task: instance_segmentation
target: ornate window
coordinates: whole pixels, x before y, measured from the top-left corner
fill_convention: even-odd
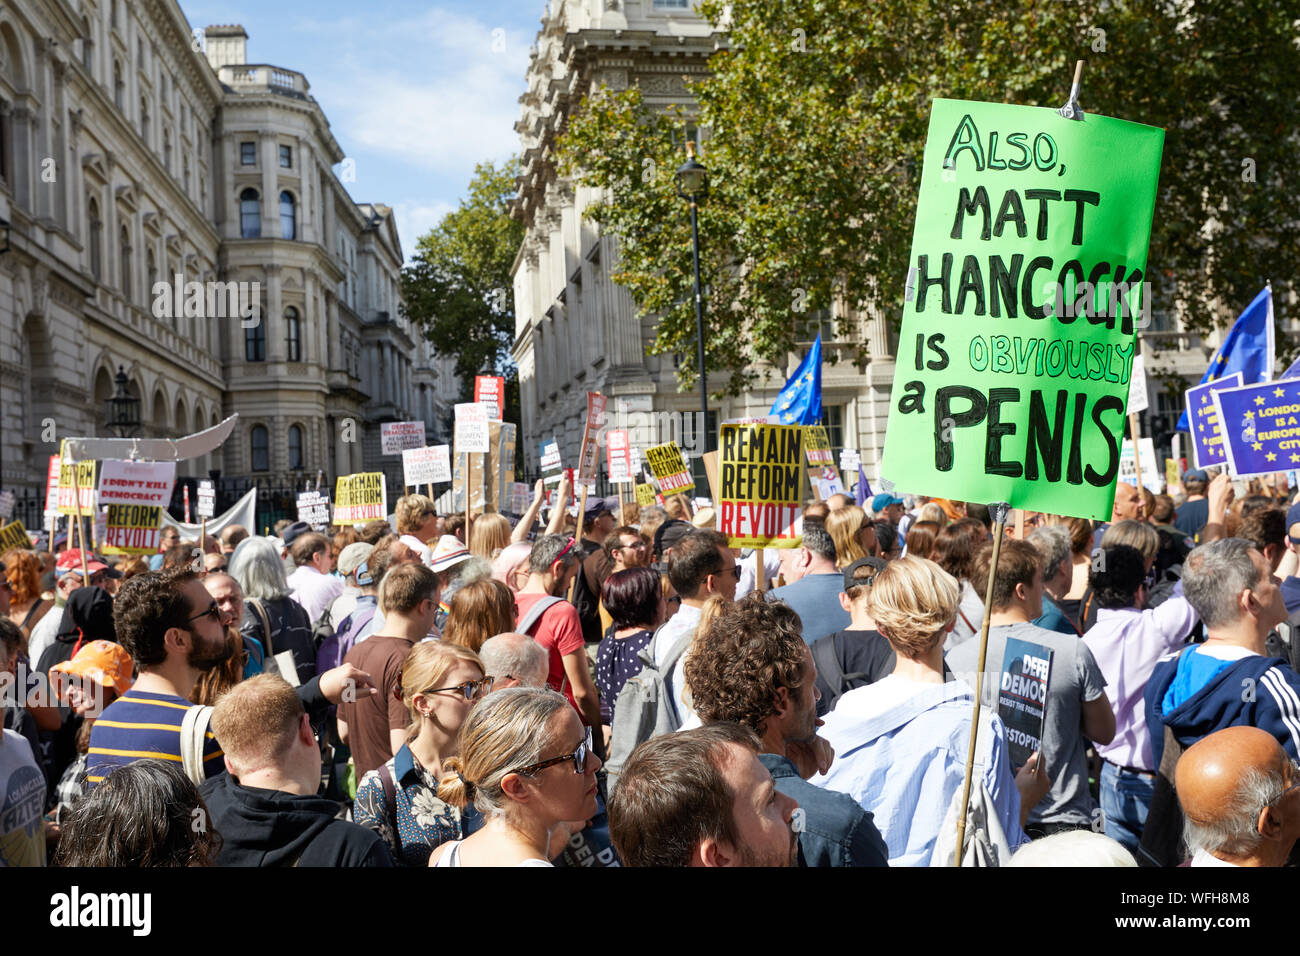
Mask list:
[[[256,190],[248,188],[241,192],[240,199],[241,235],[244,238],[255,238],[261,236],[261,214],[259,196]]]
[[[261,425],[256,425],[251,430],[250,435],[251,457],[251,471],[269,471],[269,434],[267,428]]]
[[[302,360],[301,355],[300,320],[297,308],[289,307],[285,312],[287,360],[291,362],[298,362]]]
[[[280,214],[282,239],[296,239],[296,217],[295,202],[291,193],[283,190],[280,195]]]
[[[297,425],[291,425],[288,430],[288,451],[289,469],[294,471],[303,470],[303,429]]]
[[[262,362],[266,360],[265,329],[260,319],[256,324],[245,329],[245,356],[247,362]]]

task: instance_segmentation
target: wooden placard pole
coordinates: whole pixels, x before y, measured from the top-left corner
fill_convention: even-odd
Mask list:
[[[205,549],[206,547],[206,523],[207,517],[201,515],[199,544],[200,554],[206,553]]]
[[[89,585],[89,578],[86,554],[86,533],[81,521],[79,469],[74,461],[72,469],[74,480],[73,486],[74,490],[74,506],[76,514],[76,520],[80,542],[80,556],[83,575],[83,586]]]
[[[471,484],[473,452],[467,451],[463,486],[465,495],[465,518],[464,541],[466,548],[470,542],[471,506]]]
[[[1134,459],[1137,476],[1136,486],[1140,496],[1140,491],[1144,487],[1140,443],[1141,436],[1137,413],[1130,412],[1128,416],[1129,434],[1134,446]]]
[[[1015,509],[1014,516],[1014,537],[1018,540],[1024,540],[1024,509]]]
[[[433,482],[430,482],[427,484],[428,494],[431,500],[434,500]]]
[[[576,480],[583,482],[577,516],[577,529],[576,540],[580,544],[575,544],[575,548],[579,553],[581,559],[580,542],[582,537],[585,519],[585,509],[588,493],[586,481],[580,477]],[[571,604],[575,600],[578,576],[576,575],[570,584],[567,599]],[[583,573],[580,567],[579,574]]]
[[[958,810],[957,825],[957,842],[953,866],[961,867],[963,848],[972,781],[973,766],[978,733],[983,677],[985,666],[993,596],[1001,544],[1010,504],[1002,502],[990,504],[989,509],[994,521],[994,535],[984,605],[976,670],[976,681],[968,753],[965,768],[961,800]]]
[[[765,568],[764,564],[763,555],[764,549],[760,547],[754,548],[755,572],[755,591],[762,592],[766,590]]]

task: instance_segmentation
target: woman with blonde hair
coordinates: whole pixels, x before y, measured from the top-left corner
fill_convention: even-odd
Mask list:
[[[485,513],[477,517],[471,526],[469,550],[473,554],[491,561],[497,557],[511,542],[511,526],[509,520],[503,514]]]
[[[450,609],[442,634],[442,641],[466,647],[476,653],[489,638],[512,631],[515,623],[515,607],[513,594],[507,586],[492,578],[486,577],[470,582],[457,589],[451,600]]]
[[[398,499],[395,509],[395,523],[401,542],[411,548],[425,565],[432,569],[433,561],[432,551],[428,542],[437,540],[439,536],[439,521],[432,498],[421,494],[410,494]]]
[[[584,728],[577,713],[564,697],[552,690],[520,687],[498,691],[479,704],[461,727],[458,756],[446,760],[437,795],[453,807],[473,806],[488,819],[483,828],[438,850],[430,858],[431,867],[548,866],[570,836],[570,823],[578,827],[597,813],[596,771],[603,765],[592,749],[590,728]]]
[[[485,676],[485,668],[475,652],[458,645],[433,641],[416,644],[403,665],[395,693],[407,707],[412,721],[407,740],[390,761],[363,776],[357,791],[353,812],[355,822],[376,832],[385,840],[395,860],[406,866],[425,866],[433,849],[447,841],[460,839],[465,831],[466,815],[463,807],[446,802],[438,796],[438,781],[457,752],[458,732],[477,701],[491,692],[492,678]]]
[[[933,522],[941,529],[949,523],[949,517],[942,506],[938,503],[934,501],[929,501],[920,508],[918,515],[917,522]]]
[[[835,546],[837,567],[842,570],[860,558],[877,556],[877,541],[874,521],[870,519],[864,509],[855,504],[848,504],[830,512],[823,523]]]
[[[828,773],[811,778],[810,783],[849,794],[872,812],[889,848],[889,866],[926,866],[952,862],[933,858],[943,823],[962,787],[971,729],[973,690],[961,680],[945,681],[943,643],[956,618],[960,589],[957,581],[933,561],[910,556],[889,563],[873,580],[868,607],[873,622],[897,654],[892,674],[841,695],[819,731],[837,753]],[[1029,811],[1051,784],[1045,773],[1039,772],[1036,753],[1014,779],[1007,751],[1005,726],[992,710],[984,709],[977,744],[975,786],[985,789],[984,799],[999,822],[1013,851],[1027,840],[1022,828]]]

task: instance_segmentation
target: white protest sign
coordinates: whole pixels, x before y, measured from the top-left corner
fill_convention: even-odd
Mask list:
[[[4,491],[0,493],[0,518],[7,522],[12,516],[14,505],[14,494],[10,491]]]
[[[1144,437],[1140,442],[1143,485],[1155,495],[1163,492],[1163,475],[1156,457],[1152,438]],[[1134,459],[1134,447],[1132,441],[1126,438],[1123,443],[1119,464],[1118,480],[1136,486],[1137,469]]]
[[[848,472],[856,472],[861,462],[860,453],[855,449],[845,448],[840,450],[840,470]]]
[[[408,421],[406,422],[390,422],[381,424],[381,453],[385,455],[401,453],[405,449],[422,447],[425,443],[425,426],[423,421]]]
[[[436,482],[447,482],[451,480],[450,456],[448,445],[438,445],[402,450],[404,480],[405,485],[416,486]]]
[[[1143,358],[1140,354],[1133,358],[1127,409],[1129,414],[1145,411],[1149,408]],[[1145,453],[1145,446],[1142,451]]]
[[[100,472],[99,505],[119,504],[161,507],[165,508],[170,504],[176,471],[176,462],[140,462],[106,459],[102,461]]]
[[[489,453],[490,444],[488,406],[478,403],[455,404],[454,441],[456,454],[471,453]]]
[[[514,514],[521,515],[528,509],[531,502],[531,489],[527,483],[511,482],[509,511]]]

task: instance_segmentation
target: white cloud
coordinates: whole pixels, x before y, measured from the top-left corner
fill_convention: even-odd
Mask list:
[[[417,17],[387,21],[310,21],[297,25],[304,32],[348,36],[346,52],[329,73],[311,75],[312,92],[322,104],[346,149],[382,151],[386,156],[436,174],[465,175],[478,161],[502,159],[519,149],[519,139],[513,127],[521,113],[517,100],[523,89],[532,35],[437,8]]]
[[[428,203],[409,199],[393,203],[394,214],[404,257],[408,263],[414,254],[418,239],[439,223],[445,215],[454,210],[455,206],[445,202]]]

